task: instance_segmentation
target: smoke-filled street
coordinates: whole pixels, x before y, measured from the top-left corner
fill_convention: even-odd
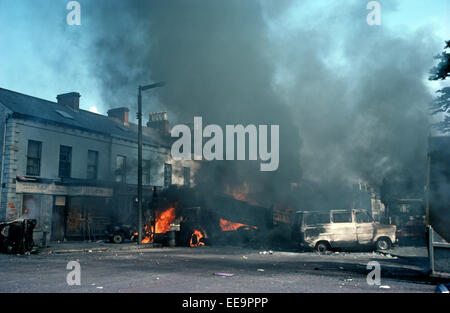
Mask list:
[[[161,304],[162,293],[172,294],[268,294],[266,300],[228,308],[265,309],[283,292],[303,305],[295,293],[450,293],[450,0],[67,0],[0,0],[0,101],[0,293],[155,293],[144,300],[152,306]],[[213,310],[211,301],[195,302],[190,298],[181,308]],[[324,303],[350,305],[352,301],[333,302],[320,299],[316,306]]]
[[[136,250],[113,250],[101,252],[73,253],[61,253],[45,255],[15,256],[0,255],[2,283],[0,287],[0,292],[87,292],[91,293],[112,292],[175,292],[179,293],[244,292],[248,293],[311,292],[380,292],[385,293],[434,292],[436,285],[426,277],[427,260],[425,248],[401,248],[392,250],[405,256],[386,255],[369,252],[345,252],[322,255],[310,252],[306,253],[273,251],[273,252],[231,247],[201,247],[199,248],[168,248]],[[81,266],[81,285],[69,286],[65,280],[70,271],[66,268],[69,261],[78,261]],[[381,285],[367,285],[367,274],[371,271],[366,268],[368,261],[377,261],[381,266]],[[234,274],[230,277],[216,275]]]

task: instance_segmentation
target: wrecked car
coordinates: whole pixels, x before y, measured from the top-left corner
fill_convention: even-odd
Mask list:
[[[7,222],[0,222],[0,250],[2,253],[17,254],[21,254],[30,253],[34,245],[33,236],[33,231],[37,223],[36,219],[18,219],[13,221]]]
[[[299,245],[304,248],[312,248],[321,253],[334,249],[355,248],[364,246],[373,247],[379,250],[389,250],[396,241],[396,226],[376,223],[366,210],[333,210],[325,212],[299,211],[295,215],[292,232],[292,239]]]
[[[105,234],[107,238],[108,238],[110,242],[118,244],[123,243],[126,239],[133,240],[131,241],[136,240],[137,236],[137,228],[130,225],[117,224],[113,224],[115,225],[108,225],[105,231]]]

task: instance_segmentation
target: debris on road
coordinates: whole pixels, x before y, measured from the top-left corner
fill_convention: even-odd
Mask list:
[[[215,276],[227,277],[231,277],[235,275],[231,273],[214,273]]]

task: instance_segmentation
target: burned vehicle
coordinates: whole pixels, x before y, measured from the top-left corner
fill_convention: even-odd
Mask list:
[[[21,254],[30,253],[34,245],[33,236],[33,231],[37,223],[37,221],[33,219],[18,219],[13,221],[7,222],[0,222],[0,250],[2,253],[17,254]]]
[[[312,248],[322,253],[334,249],[366,247],[373,247],[379,250],[386,250],[391,248],[396,242],[396,225],[386,225],[375,223],[366,210],[354,210],[333,210],[325,212],[301,211],[296,213],[293,225],[292,234],[292,239],[303,248]]]
[[[114,225],[109,225],[106,227],[105,234],[109,241],[113,243],[119,244],[124,242],[127,239],[134,241],[138,237],[136,236],[137,232],[137,228],[130,225],[116,224],[112,224]]]

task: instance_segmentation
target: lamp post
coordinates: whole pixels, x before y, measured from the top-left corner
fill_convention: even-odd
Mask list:
[[[150,89],[164,86],[166,84],[163,82],[156,83],[144,86],[139,86],[138,95],[138,111],[137,115],[138,123],[138,244],[141,244],[142,240],[143,223],[142,220],[142,160],[142,91]]]

